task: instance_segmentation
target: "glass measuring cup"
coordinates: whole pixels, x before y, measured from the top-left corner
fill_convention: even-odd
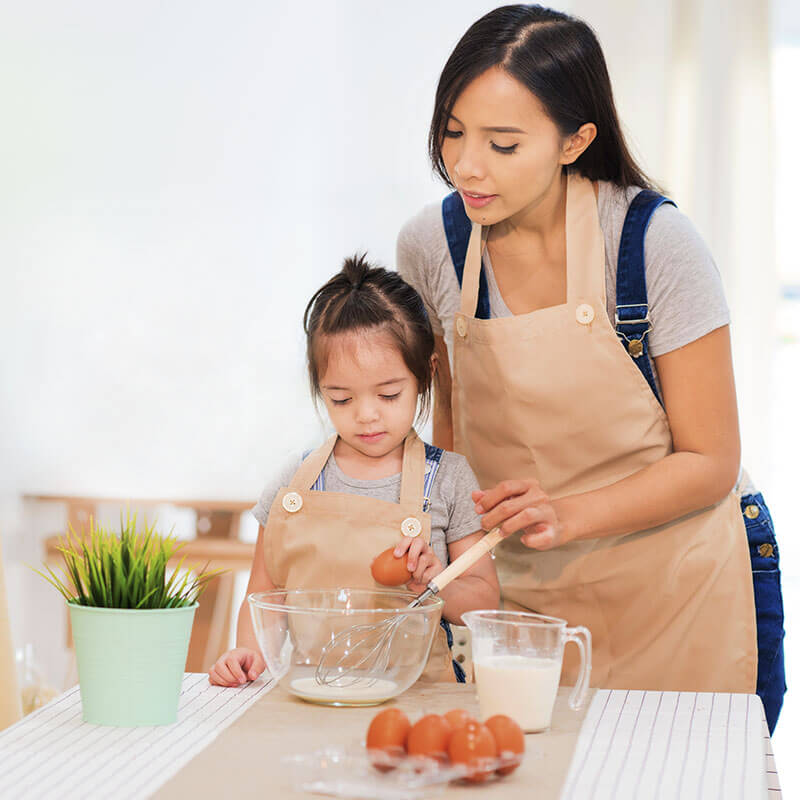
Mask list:
[[[579,677],[568,701],[571,709],[579,709],[585,700],[591,671],[591,633],[584,627],[568,628],[566,620],[525,612],[494,610],[480,610],[463,613],[463,622],[471,630],[473,662],[481,715],[484,720],[496,714],[505,714],[515,719],[525,732],[539,732],[549,728],[560,679],[565,643],[574,642],[579,648],[581,660]]]

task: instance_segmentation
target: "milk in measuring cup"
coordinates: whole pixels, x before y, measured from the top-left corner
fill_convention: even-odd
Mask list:
[[[474,662],[475,675],[481,714],[483,721],[496,714],[505,714],[515,720],[525,732],[535,732],[547,729],[550,725],[553,708],[559,684],[561,669],[561,660],[510,654],[483,658]]]

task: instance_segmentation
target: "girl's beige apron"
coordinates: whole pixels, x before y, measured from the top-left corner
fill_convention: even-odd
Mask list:
[[[267,571],[276,587],[291,589],[320,589],[345,587],[359,589],[386,589],[373,580],[370,569],[372,559],[388,548],[396,545],[403,535],[422,536],[429,545],[431,533],[431,516],[423,511],[424,495],[425,451],[423,443],[413,430],[405,439],[399,504],[359,495],[310,490],[330,457],[337,439],[335,435],[305,459],[288,486],[279,491],[271,507],[264,535],[264,546]],[[440,628],[435,637],[427,665],[421,680],[455,681],[446,633]]]
[[[525,314],[487,320],[475,318],[482,250],[487,231],[473,224],[463,276],[460,313],[455,316],[453,393],[452,397],[455,449],[466,456],[484,489],[508,478],[536,478],[552,499],[589,491],[620,481],[673,451],[667,417],[637,367],[620,344],[606,312],[604,243],[592,183],[578,175],[569,175],[566,206],[567,303]],[[572,542],[549,551],[531,551],[515,534],[496,548],[496,563],[505,605],[556,616],[589,628],[593,638],[593,686],[607,688],[755,692],[757,667],[756,620],[746,536],[736,496],[732,492],[719,504],[654,529],[628,535]],[[574,681],[576,654],[568,647],[562,681]]]

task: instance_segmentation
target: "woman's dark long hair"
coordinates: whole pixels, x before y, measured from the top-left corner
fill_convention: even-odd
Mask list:
[[[537,5],[510,5],[493,10],[474,23],[459,41],[446,63],[438,84],[429,136],[429,153],[435,171],[449,186],[453,185],[446,171],[441,152],[446,126],[456,100],[469,83],[490,68],[498,66],[525,86],[537,97],[563,136],[573,135],[584,123],[593,122],[597,128],[597,136],[571,167],[590,180],[606,180],[624,187],[658,188],[643,172],[630,153],[620,127],[605,59],[596,35],[586,23],[569,15]]]

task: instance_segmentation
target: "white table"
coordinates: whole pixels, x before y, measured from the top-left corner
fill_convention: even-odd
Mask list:
[[[209,686],[206,674],[185,675],[178,722],[171,726],[129,729],[94,726],[83,722],[77,686],[0,734],[0,795],[26,798],[147,797],[157,792],[160,798],[236,796],[263,799],[265,791],[279,798],[311,797],[293,790],[281,761],[282,755],[309,751],[330,742],[331,735],[356,740],[362,736],[375,709],[333,709],[306,705],[263,679],[235,690]],[[560,797],[564,800],[641,797],[718,797],[723,798],[782,797],[759,698],[746,695],[610,691],[596,690],[588,708],[577,714],[566,707],[566,690],[560,690],[551,731],[526,737],[529,754],[517,773],[474,791],[481,800]],[[396,701],[412,718],[458,706],[477,713],[474,685],[417,684]],[[462,797],[465,790],[458,786],[446,788],[442,797]]]

